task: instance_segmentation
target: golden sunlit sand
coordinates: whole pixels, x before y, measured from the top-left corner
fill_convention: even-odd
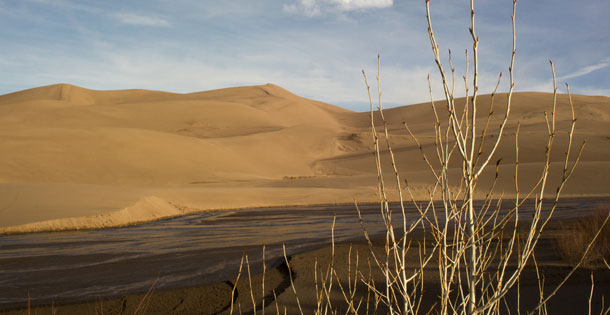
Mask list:
[[[0,233],[96,228],[128,225],[196,211],[267,206],[367,202],[377,201],[377,180],[368,112],[359,113],[300,97],[275,85],[240,87],[186,94],[141,90],[99,91],[59,83],[0,96]],[[521,125],[519,140],[519,181],[522,191],[534,184],[541,174],[547,136],[546,114],[552,107],[552,93],[515,93],[508,126],[494,160],[501,159],[499,166],[500,179],[494,191],[497,197],[514,195],[515,132],[518,121]],[[577,119],[574,144],[587,142],[579,165],[562,196],[610,196],[610,97],[573,95]],[[433,181],[417,146],[403,126],[405,121],[417,136],[427,154],[434,154],[433,113],[429,103],[387,109],[385,113],[390,125],[390,137],[397,156],[401,177],[406,178],[414,198],[427,200]],[[561,176],[562,160],[566,151],[571,114],[567,95],[558,95],[558,132],[553,149],[550,188]],[[497,94],[490,129],[495,131],[504,114],[506,94]],[[484,122],[489,112],[490,95],[479,97],[479,118]],[[482,199],[496,172],[491,168],[478,185]],[[440,115],[445,115],[443,102],[435,102]],[[461,173],[461,165],[451,165],[450,172]]]

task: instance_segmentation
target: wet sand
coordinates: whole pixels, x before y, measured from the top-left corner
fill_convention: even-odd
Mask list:
[[[237,273],[241,257],[245,251],[253,268],[261,268],[261,247],[266,244],[266,261],[269,269],[282,265],[282,243],[286,244],[288,256],[330,245],[332,219],[336,216],[335,242],[364,242],[360,224],[353,205],[329,205],[322,206],[252,209],[195,214],[123,228],[82,231],[25,234],[0,236],[0,309],[22,307],[30,296],[31,306],[55,303],[73,303],[96,298],[105,299],[146,292],[154,282],[157,291],[204,286],[233,279]],[[576,218],[604,203],[609,203],[608,199],[580,199],[563,199],[554,215],[558,219],[568,220]],[[364,223],[372,236],[383,231],[378,205],[360,205]],[[407,213],[412,220],[418,216],[412,205],[407,204]],[[530,217],[527,205],[522,210],[522,218]],[[511,201],[507,200],[504,208],[510,207]]]
[[[31,306],[30,310],[32,314],[154,314],[228,314],[233,300],[234,313],[253,314],[253,302],[259,313],[264,300],[266,314],[275,314],[278,308],[282,314],[285,308],[288,314],[300,313],[297,301],[290,285],[290,274],[285,261],[268,262],[264,280],[265,289],[262,293],[262,265],[252,262],[248,278],[248,267],[244,265],[234,291],[237,273],[227,280],[204,285],[184,288],[160,289],[155,284],[150,287],[148,292],[122,295],[110,298],[94,297],[75,303],[61,303]],[[549,314],[580,314],[588,311],[592,274],[595,282],[591,305],[593,313],[599,313],[604,301],[610,297],[610,269],[600,266],[589,268],[580,268],[568,281],[547,306]],[[316,305],[314,270],[315,266],[324,271],[331,261],[332,246],[326,245],[319,248],[289,256],[289,261],[300,305],[306,314],[312,313]],[[553,222],[541,240],[536,250],[539,271],[544,279],[544,294],[549,294],[571,269],[572,264],[563,260],[554,241],[558,233],[564,233],[561,223],[574,219],[568,216]],[[348,274],[354,279],[357,259],[361,273],[368,275],[369,246],[361,241],[336,243],[334,260],[337,273],[343,288],[349,288]],[[517,307],[516,296],[520,294],[520,311],[531,310],[539,301],[539,290],[536,269],[532,263],[521,274],[519,292],[515,288],[507,295],[506,306],[514,313]],[[433,305],[439,292],[438,269],[432,263],[424,272],[425,288],[420,309],[426,310]],[[330,295],[334,306],[344,311],[348,308],[337,284]],[[366,288],[360,283],[356,290],[355,299],[362,302],[360,313],[365,313],[368,297]],[[0,314],[28,314],[27,304],[0,311]],[[380,304],[376,306],[369,300],[369,313],[385,314],[387,310]],[[415,251],[411,251],[408,262],[409,267],[417,268],[420,259]],[[373,267],[372,278],[379,284],[384,282],[383,275]],[[383,246],[383,239],[375,238],[374,242],[378,252]],[[416,233],[412,235],[414,241],[423,241],[423,233]]]
[[[32,307],[29,311],[33,314],[133,314],[137,312],[143,314],[228,314],[231,306],[232,289],[235,279],[204,286],[169,290],[154,290],[149,294],[133,294],[111,299],[93,298],[89,301],[72,304],[62,304]],[[571,278],[551,301],[547,308],[550,314],[573,314],[586,313],[588,309],[588,301],[591,288],[590,275],[594,274],[595,284],[592,302],[593,313],[599,313],[602,301],[610,296],[610,272],[602,269],[595,270],[581,269]],[[281,314],[286,307],[288,314],[295,314],[299,312],[296,300],[291,290],[287,266],[283,264],[265,272],[265,295],[261,294],[262,275],[259,269],[250,271],[257,274],[251,277],[257,309],[259,313],[265,299],[265,313],[276,314],[276,303],[273,297],[273,291],[278,297],[277,301]],[[300,304],[306,314],[310,314],[315,308],[315,284],[313,276],[314,262],[326,266],[330,260],[330,246],[295,255],[289,259]],[[347,288],[347,258],[351,248],[353,269],[357,252],[362,263],[367,257],[368,245],[361,244],[338,244],[335,248],[337,272],[342,281],[342,285]],[[522,310],[529,310],[538,303],[539,291],[535,268],[529,267],[522,273],[520,290]],[[234,314],[240,313],[251,314],[253,309],[247,272],[245,266],[234,295]],[[566,265],[557,265],[556,257],[541,263],[540,271],[545,276],[545,291],[547,295],[571,269]],[[439,291],[436,268],[426,268],[426,287],[421,308],[425,310],[432,306]],[[347,306],[337,285],[331,295],[336,307],[345,312]],[[356,300],[366,302],[367,294],[365,287],[360,284],[357,289]],[[516,289],[508,295],[507,304],[514,313],[516,305]],[[369,302],[369,313],[385,314],[387,310],[380,304],[375,312],[374,302]],[[0,314],[27,314],[27,307],[0,312]],[[383,276],[378,272],[373,272],[376,283],[383,283]],[[552,248],[541,248],[547,255],[552,252]],[[362,304],[363,314],[367,304]],[[353,278],[354,269],[350,271]]]

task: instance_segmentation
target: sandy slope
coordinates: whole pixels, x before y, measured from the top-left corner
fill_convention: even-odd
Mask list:
[[[64,84],[32,89],[0,96],[0,232],[10,232],[103,227],[131,224],[198,210],[275,205],[329,203],[376,200],[376,180],[368,113],[356,113],[327,104],[299,97],[275,85],[232,88],[188,94],[178,94],[143,90],[97,91]],[[514,194],[514,150],[516,123],[520,122],[520,185],[523,190],[533,183],[540,171],[546,143],[547,130],[544,114],[552,106],[552,95],[543,93],[517,93],[514,97],[510,123],[506,130],[503,144],[494,158],[502,158],[497,193]],[[588,142],[581,163],[566,192],[573,195],[610,195],[610,97],[573,96],[578,119],[575,143]],[[417,148],[401,124],[406,121],[422,143],[428,155],[433,158],[433,117],[430,104],[416,104],[386,111],[401,173],[418,198],[424,198],[431,184],[431,177]],[[557,125],[560,130],[555,141],[553,161],[559,163],[565,151],[571,113],[566,95],[559,95]],[[496,98],[487,144],[497,137],[496,128],[504,114],[505,95],[499,94]],[[479,116],[483,122],[489,111],[490,96],[481,96]],[[490,184],[493,172],[479,182],[482,189]],[[452,165],[452,173],[459,174],[460,163]],[[444,117],[442,102],[437,102],[440,117]]]

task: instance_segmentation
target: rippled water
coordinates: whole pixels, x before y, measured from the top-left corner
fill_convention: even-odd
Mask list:
[[[333,215],[336,215],[335,237],[337,242],[363,238],[360,224],[353,205],[247,209],[235,211],[205,212],[129,227],[98,230],[8,235],[0,236],[0,308],[26,302],[29,294],[33,304],[53,301],[74,301],[94,297],[105,297],[145,291],[157,280],[157,288],[185,287],[227,280],[235,277],[243,252],[247,252],[253,265],[260,264],[262,244],[267,244],[267,264],[278,264],[282,255],[281,244],[285,242],[288,254],[304,251],[330,242]],[[557,215],[566,218],[579,216],[585,211],[609,200],[601,199],[573,199],[561,202]],[[362,205],[361,209],[368,231],[373,234],[383,230],[378,205]],[[415,219],[417,213],[411,208],[406,211]]]

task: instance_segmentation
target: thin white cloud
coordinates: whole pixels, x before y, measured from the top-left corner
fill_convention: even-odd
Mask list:
[[[285,12],[290,13],[297,14],[301,13],[307,16],[311,17],[316,16],[321,14],[321,8],[318,0],[299,0],[298,3],[290,4],[285,4],[283,8]]]
[[[609,57],[594,65],[587,66],[572,73],[564,76],[562,76],[558,79],[564,80],[583,76],[595,71],[605,68],[610,66],[610,57]]]
[[[76,2],[68,0],[23,0],[26,2],[47,6],[53,6],[64,9],[69,10],[74,10],[86,12],[91,13],[97,13],[102,12],[96,4],[92,3],[88,3]]]
[[[393,0],[329,0],[328,2],[337,6],[344,11],[349,11],[362,9],[377,8],[384,8],[393,6]]]
[[[133,25],[147,26],[166,27],[170,26],[170,23],[166,20],[162,18],[158,17],[150,16],[146,16],[129,13],[115,13],[115,18],[119,20],[121,23]]]
[[[310,17],[317,16],[323,13],[328,12],[341,13],[349,11],[361,10],[379,8],[385,8],[393,6],[393,0],[299,0],[295,3],[289,4],[285,4],[283,8],[285,12],[295,14],[302,14]]]
[[[578,88],[574,90],[577,92],[575,93],[586,95],[606,96],[610,96],[610,89],[606,89],[600,88],[601,89],[593,88]]]

